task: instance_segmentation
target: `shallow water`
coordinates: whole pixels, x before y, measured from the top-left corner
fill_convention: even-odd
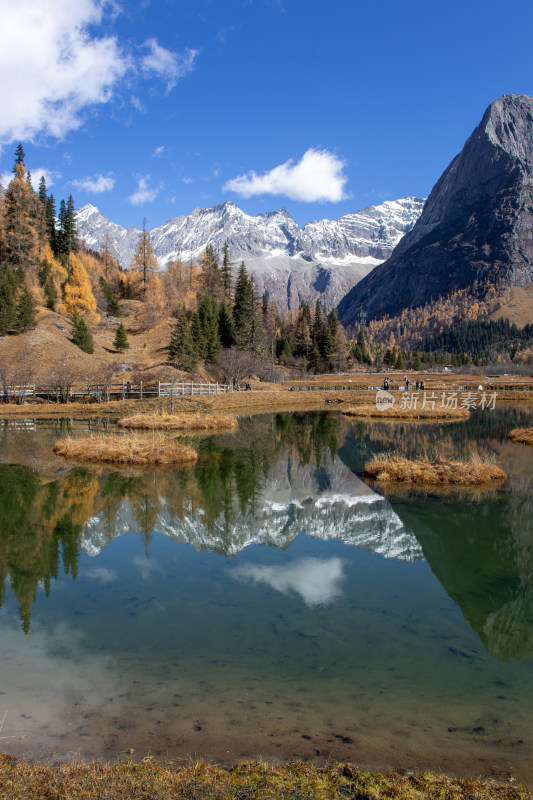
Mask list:
[[[0,474],[0,568],[5,579],[0,616],[0,750],[30,758],[83,756],[109,759],[149,753],[177,760],[197,756],[229,763],[239,757],[345,759],[369,767],[433,768],[456,774],[508,776],[533,783],[529,754],[533,741],[533,608],[531,582],[533,563],[533,450],[506,442],[508,429],[532,420],[529,412],[498,409],[452,425],[357,423],[329,413],[275,415],[243,421],[239,433],[196,440],[202,456],[194,469],[138,474],[72,467],[50,455],[50,445],[60,432],[55,424],[1,429]],[[496,452],[510,474],[505,485],[484,493],[396,492],[386,496],[360,479],[366,457],[398,445],[411,454],[438,448],[454,454],[479,449]],[[88,422],[73,425],[80,433]]]

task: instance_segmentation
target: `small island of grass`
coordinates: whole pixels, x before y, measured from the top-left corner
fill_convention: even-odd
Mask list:
[[[77,437],[66,437],[56,442],[53,449],[57,454],[80,461],[99,462],[128,465],[143,466],[182,465],[195,463],[197,459],[197,454],[195,450],[178,441],[157,439],[153,440],[144,439],[133,436],[101,435]]]
[[[358,406],[352,406],[342,410],[342,414],[346,416],[352,416],[362,418],[381,418],[397,420],[462,420],[467,419],[470,415],[469,410],[464,408],[417,408],[403,407],[396,403],[392,408],[380,409],[374,404],[365,404]]]
[[[533,446],[533,428],[515,428],[509,432],[508,437],[511,442],[516,443],[529,445]]]
[[[135,430],[163,430],[186,431],[228,431],[238,429],[238,423],[236,418],[229,415],[193,413],[178,413],[144,414],[140,413],[119,419],[117,423],[117,427]]]
[[[420,485],[438,485],[471,486],[486,484],[493,481],[500,481],[506,479],[506,473],[501,467],[489,460],[483,459],[477,455],[463,461],[447,459],[438,456],[432,459],[427,456],[412,460],[398,454],[391,454],[369,461],[365,466],[365,475],[381,482],[399,482]]]

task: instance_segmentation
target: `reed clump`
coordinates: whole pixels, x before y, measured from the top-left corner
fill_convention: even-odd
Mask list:
[[[374,404],[365,404],[342,409],[342,414],[348,416],[372,418],[401,419],[411,419],[416,420],[420,419],[447,420],[463,420],[470,417],[470,411],[465,408],[432,408],[428,407],[424,408],[414,408],[402,407],[397,403],[392,407],[381,410]]]
[[[505,784],[475,779],[456,779],[433,773],[418,774],[391,772],[382,774],[361,770],[348,763],[336,763],[321,767],[301,761],[278,765],[261,762],[243,761],[230,768],[200,762],[177,768],[170,764],[145,759],[142,763],[124,762],[111,765],[99,763],[30,764],[7,755],[0,755],[0,782],[3,800],[28,800],[32,798],[56,798],[60,800],[101,800],[105,798],[136,800],[232,800],[239,798],[245,800],[294,800],[298,798],[313,798],[317,800],[344,800],[348,798],[402,800],[432,800],[439,798],[456,800],[533,800],[533,791],[514,782]]]
[[[511,442],[516,443],[524,444],[533,446],[533,428],[515,428],[509,432],[508,437]]]
[[[395,453],[376,458],[368,462],[365,466],[365,475],[381,482],[399,482],[420,485],[436,485],[475,486],[503,480],[507,477],[505,471],[490,458],[483,458],[476,454],[465,460],[453,460],[437,455],[433,457],[425,456],[415,459],[409,459],[402,455]]]
[[[229,431],[238,429],[238,421],[234,416],[219,414],[187,413],[170,413],[166,412],[160,414],[154,413],[136,414],[118,419],[117,427],[133,430],[162,430],[185,431]]]
[[[129,435],[96,435],[77,437],[66,437],[55,443],[53,449],[57,454],[80,461],[99,462],[128,465],[151,466],[194,464],[198,458],[195,450],[179,441],[173,440],[155,439],[147,439]]]

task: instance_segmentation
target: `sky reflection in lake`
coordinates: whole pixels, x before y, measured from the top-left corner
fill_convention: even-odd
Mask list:
[[[392,426],[388,423],[354,424],[334,415],[320,413],[267,417],[243,423],[237,435],[202,439],[198,466],[190,470],[136,475],[78,468],[36,470],[0,464],[0,566],[4,588],[1,600],[0,718],[5,714],[3,750],[33,757],[78,751],[85,757],[115,758],[129,749],[174,758],[186,753],[226,761],[243,756],[345,758],[376,766],[430,767],[489,773],[492,768],[527,777],[533,705],[533,633],[530,571],[533,559],[531,460],[505,441],[505,430],[518,422],[511,412],[452,426]],[[367,455],[400,443],[412,452],[439,441],[458,452],[477,442],[497,452],[511,474],[506,487],[477,496],[398,491],[385,498],[357,476]],[[37,428],[30,451],[48,448],[54,432]],[[4,438],[5,453],[18,449]]]

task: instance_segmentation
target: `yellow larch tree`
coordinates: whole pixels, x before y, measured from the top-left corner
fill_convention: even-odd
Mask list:
[[[91,283],[87,272],[81,260],[76,254],[72,254],[70,261],[70,271],[64,289],[62,311],[72,317],[76,314],[89,319],[94,323],[98,321],[99,317],[96,312],[97,304],[91,288]]]

